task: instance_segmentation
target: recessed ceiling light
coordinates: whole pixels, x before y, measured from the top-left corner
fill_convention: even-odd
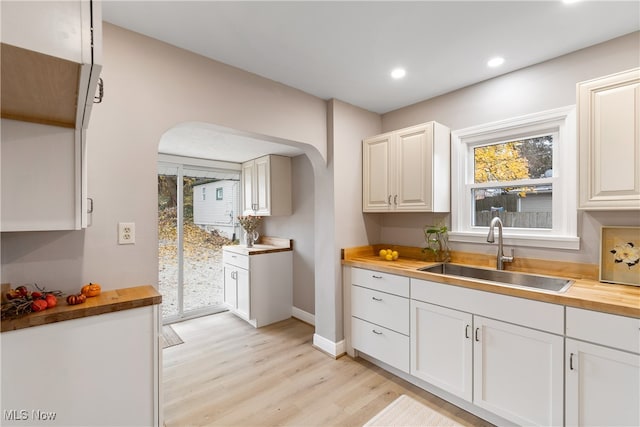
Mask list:
[[[571,4],[576,3],[582,0],[563,0],[561,1],[565,4]]]
[[[391,77],[395,79],[400,79],[406,76],[406,70],[402,68],[396,68],[391,71]]]
[[[487,62],[487,66],[492,67],[497,67],[503,64],[505,60],[501,57],[494,57]]]

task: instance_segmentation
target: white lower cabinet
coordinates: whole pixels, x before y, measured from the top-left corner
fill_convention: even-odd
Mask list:
[[[224,301],[228,308],[235,312],[235,314],[244,319],[249,321],[250,309],[249,286],[249,273],[247,269],[242,268],[229,264],[224,264]]]
[[[566,426],[640,426],[640,356],[634,354],[568,338],[566,342],[567,363],[566,370]]]
[[[159,335],[160,325],[159,304],[58,322],[12,331],[1,332],[0,339],[2,379],[0,410],[2,417],[1,426],[162,426],[161,391],[162,356]]]
[[[230,246],[223,249],[224,285],[224,304],[229,310],[255,327],[260,327],[290,318],[292,311],[292,283],[293,279],[292,266],[292,251],[286,251],[262,253],[243,253],[246,249]]]
[[[401,371],[396,374],[492,422],[532,426],[640,426],[640,319],[553,304],[358,268],[350,268],[351,343],[353,348]]]
[[[565,354],[566,390],[566,426],[640,426],[640,336],[640,319],[626,317],[567,307],[566,346]]]
[[[469,402],[504,419],[519,425],[563,425],[563,347],[564,307],[556,305],[411,278],[411,375]]]
[[[522,425],[562,425],[563,409],[562,404],[563,382],[563,337],[440,306],[411,300],[411,375],[416,377],[515,423]]]
[[[544,332],[474,315],[474,380],[473,403],[478,406],[520,425],[563,425],[563,337]]]
[[[444,390],[469,401],[472,401],[472,315],[467,313],[411,299],[411,374]]]
[[[409,357],[410,346],[409,339],[410,326],[409,315],[409,278],[362,269],[354,268],[352,272],[351,301],[351,332],[353,348],[404,372],[410,373]]]

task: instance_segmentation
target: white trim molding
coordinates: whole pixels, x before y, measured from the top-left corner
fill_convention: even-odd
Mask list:
[[[313,345],[320,350],[335,358],[339,357],[346,353],[346,344],[344,340],[335,343],[317,334],[314,334],[313,339]]]
[[[315,315],[307,312],[296,307],[292,307],[292,317],[314,326],[315,326]]]

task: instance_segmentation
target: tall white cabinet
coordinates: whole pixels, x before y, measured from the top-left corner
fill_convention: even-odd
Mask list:
[[[292,214],[291,161],[289,157],[274,155],[268,155],[243,163],[242,167],[243,215],[272,216]]]
[[[450,130],[436,121],[423,124],[391,132],[365,139],[362,144],[363,150],[363,212],[393,212],[397,211],[414,212],[448,212],[450,208]]]
[[[579,161],[579,208],[591,210],[617,210],[640,209],[640,68],[630,70],[577,84],[578,108]]]

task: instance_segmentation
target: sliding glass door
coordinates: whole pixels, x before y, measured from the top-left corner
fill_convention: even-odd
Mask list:
[[[239,203],[239,172],[161,162],[158,167],[159,269],[159,290],[163,297],[163,322],[167,323],[223,310],[223,285],[222,246],[232,243],[236,238]]]

